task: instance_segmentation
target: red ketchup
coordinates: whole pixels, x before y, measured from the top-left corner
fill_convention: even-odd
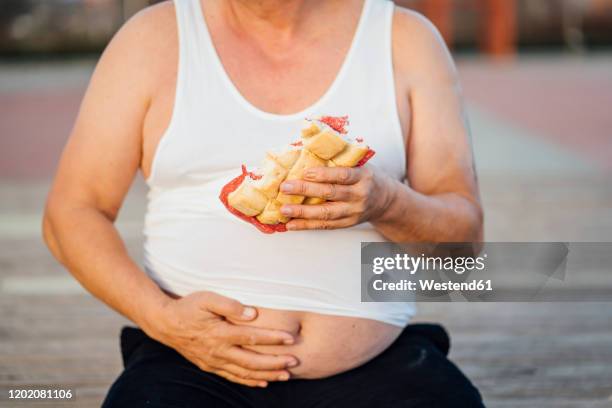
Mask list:
[[[324,116],[319,119],[319,121],[326,124],[336,131],[342,134],[346,134],[347,132],[346,127],[349,123],[348,116],[336,117]]]
[[[367,152],[361,160],[357,163],[355,167],[361,167],[367,163],[375,154],[375,151],[369,148]]]

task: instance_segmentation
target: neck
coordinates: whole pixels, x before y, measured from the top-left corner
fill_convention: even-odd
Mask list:
[[[270,27],[281,31],[288,30],[292,30],[308,12],[308,8],[314,8],[309,4],[307,5],[308,0],[230,0],[226,2],[236,19],[244,23],[266,24]],[[312,3],[319,3],[316,0]]]
[[[225,0],[219,4],[229,22],[236,31],[247,33],[251,36],[259,37],[266,42],[280,43],[291,40],[300,35],[302,28],[306,27],[323,15],[336,9],[337,0]]]

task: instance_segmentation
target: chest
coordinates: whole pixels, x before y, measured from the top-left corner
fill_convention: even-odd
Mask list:
[[[292,45],[275,47],[270,45],[264,49],[252,40],[239,38],[226,28],[212,26],[211,35],[215,44],[217,53],[226,74],[243,97],[260,110],[277,114],[286,115],[301,111],[316,102],[333,84],[349,50],[350,36],[342,35],[334,41],[319,44],[313,39],[298,40]]]

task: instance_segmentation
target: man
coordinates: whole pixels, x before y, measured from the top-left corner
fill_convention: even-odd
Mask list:
[[[447,358],[448,338],[438,326],[407,325],[415,310],[411,303],[360,303],[359,298],[359,243],[363,241],[482,241],[482,216],[455,68],[438,34],[423,17],[382,0],[177,0],[148,8],[129,21],[109,44],[93,76],[49,196],[44,223],[45,238],[52,252],[90,292],[137,324],[140,329],[125,329],[121,335],[125,370],[109,391],[104,406],[227,406],[231,407],[306,406],[358,407],[483,406],[477,390]],[[283,193],[326,198],[324,205],[284,205],[281,212],[290,217],[288,232],[266,235],[228,213],[218,199],[220,188],[236,175],[241,163],[256,164],[269,148],[292,141],[304,117],[349,114],[352,133],[363,137],[377,153],[371,163],[360,169],[319,167],[304,175],[305,179],[282,184]],[[145,270],[130,259],[113,224],[127,190],[140,168],[150,188],[145,225]]]

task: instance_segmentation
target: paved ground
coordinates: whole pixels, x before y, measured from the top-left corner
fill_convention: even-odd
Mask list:
[[[40,216],[50,177],[74,117],[92,65],[89,61],[50,65],[0,65],[0,315],[0,407],[9,406],[3,395],[6,389],[23,386],[56,386],[77,389],[77,401],[64,406],[98,406],[109,384],[120,368],[116,333],[124,321],[88,295],[51,259],[39,238]],[[612,114],[612,55],[587,58],[555,56],[531,57],[510,65],[492,65],[477,58],[461,59],[460,64],[474,135],[474,143],[487,219],[486,232],[489,241],[610,241],[612,237]],[[450,328],[454,341],[451,355],[479,385],[490,407],[612,407],[612,303],[500,303],[496,304],[421,304],[419,320],[440,321]],[[128,197],[118,225],[134,257],[140,258],[142,216],[146,189],[139,180]],[[602,285],[612,290],[611,280],[602,279]]]

